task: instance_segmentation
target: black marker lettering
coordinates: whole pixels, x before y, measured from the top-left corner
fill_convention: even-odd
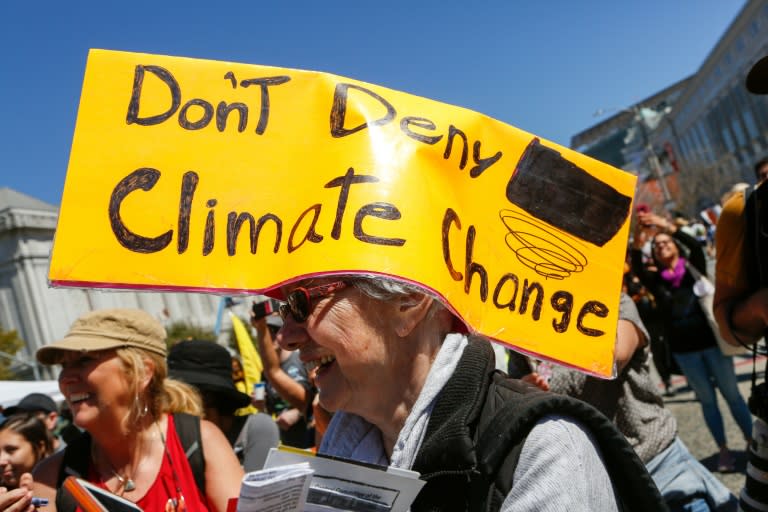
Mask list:
[[[582,307],[577,317],[577,329],[583,334],[594,337],[598,337],[604,335],[604,331],[599,330],[586,327],[583,322],[586,315],[591,314],[601,318],[607,317],[609,310],[603,303],[596,301],[587,301]]]
[[[435,124],[430,120],[425,118],[419,117],[406,116],[401,119],[400,123],[400,127],[403,132],[406,135],[416,140],[430,145],[434,145],[444,137],[442,135],[434,136],[429,136],[414,132],[410,128],[410,126],[414,126],[434,131],[436,128]]]
[[[256,254],[257,250],[259,237],[264,224],[268,221],[274,222],[276,227],[276,238],[274,246],[273,253],[278,252],[282,234],[282,222],[278,217],[273,214],[265,214],[256,222],[253,216],[247,212],[240,213],[239,216],[236,211],[228,213],[227,234],[227,254],[233,257],[236,253],[237,240],[243,224],[247,221],[249,224],[249,241],[251,254]]]
[[[390,238],[378,237],[366,234],[362,227],[362,221],[367,216],[371,216],[387,220],[400,220],[401,214],[395,206],[389,203],[379,202],[364,205],[358,212],[355,217],[353,233],[358,240],[368,243],[390,246],[403,246],[405,243],[405,239],[397,238]]]
[[[456,135],[460,136],[464,144],[463,145],[459,168],[464,169],[467,163],[468,155],[468,141],[464,132],[450,124],[446,146],[443,156],[443,158],[447,160],[451,156],[453,147],[453,141]]]
[[[519,311],[521,315],[525,313],[527,309],[528,302],[532,293],[536,291],[536,298],[533,305],[531,317],[538,322],[541,312],[544,292],[542,286],[536,282],[530,282],[525,278],[523,286]]]
[[[491,157],[483,158],[480,157],[480,151],[481,143],[479,140],[474,142],[473,149],[473,159],[476,164],[470,171],[470,177],[475,178],[480,176],[483,172],[500,159],[502,155],[501,151],[499,151]]]
[[[127,124],[131,124],[135,123],[144,126],[148,126],[162,123],[173,115],[179,107],[181,102],[181,91],[178,83],[170,72],[163,68],[156,66],[147,66],[137,65],[135,69],[133,86],[126,119]],[[166,111],[152,116],[140,118],[139,115],[141,94],[143,86],[145,71],[152,73],[168,86],[171,98],[171,104]]]
[[[562,316],[559,322],[553,318],[552,325],[556,333],[564,333],[568,328],[570,322],[570,318],[573,307],[573,295],[566,291],[556,291],[551,298],[551,304],[554,310],[562,313]]]
[[[173,231],[169,230],[161,235],[152,238],[139,235],[129,230],[125,225],[120,214],[121,203],[129,194],[138,189],[148,191],[152,189],[160,177],[160,172],[151,168],[140,168],[121,180],[113,190],[110,199],[108,210],[112,230],[120,245],[132,251],[142,253],[152,253],[160,251],[169,245],[172,239]]]
[[[470,226],[467,233],[466,246],[465,272],[466,276],[465,283],[465,294],[469,292],[474,274],[479,274],[481,279],[480,290],[480,297],[482,302],[487,301],[488,289],[488,275],[486,269],[480,264],[473,261],[473,249],[476,230],[474,226]]]
[[[515,274],[506,272],[498,282],[494,290],[493,299],[494,304],[498,309],[508,308],[510,312],[514,312],[516,307],[515,302],[516,301],[519,287],[519,279]],[[499,301],[502,289],[507,281],[512,281],[514,284],[514,292],[509,302],[505,304]]]
[[[323,240],[323,236],[317,233],[315,230],[322,207],[319,203],[311,206],[303,212],[300,215],[293,227],[292,227],[288,242],[288,252],[290,253],[296,250],[307,241],[318,243]],[[304,236],[298,244],[293,243],[297,229],[303,219],[310,212],[314,213],[309,227]]]
[[[192,171],[188,171],[183,175],[180,197],[179,207],[178,228],[177,251],[180,255],[188,249],[191,209],[195,191],[199,180],[198,175]]]
[[[395,117],[396,113],[394,107],[386,100],[376,93],[368,89],[356,85],[345,83],[341,83],[336,85],[334,93],[333,104],[330,116],[330,132],[332,137],[338,138],[347,136],[371,126],[380,126],[391,122]],[[386,110],[386,114],[380,118],[372,121],[367,121],[355,127],[349,129],[344,127],[346,115],[348,94],[349,89],[357,90],[367,94],[381,103]]]
[[[354,169],[350,167],[344,176],[335,178],[325,184],[324,188],[329,188],[340,187],[339,198],[337,204],[336,215],[333,228],[330,236],[337,241],[341,235],[342,222],[348,200],[349,190],[352,184],[363,183],[374,183],[380,180],[374,176],[366,175],[355,175]]]
[[[460,281],[463,279],[463,275],[455,269],[450,256],[449,233],[451,224],[455,224],[458,229],[461,229],[461,223],[459,217],[453,209],[447,208],[443,218],[441,234],[442,244],[442,249],[444,261],[452,278],[456,281]]]
[[[203,252],[201,253],[205,256],[211,253],[214,247],[215,239],[215,229],[214,208],[217,203],[217,199],[209,199],[206,204],[210,209],[207,214],[204,235]]]
[[[179,112],[178,121],[181,127],[188,130],[198,130],[207,126],[213,117],[213,106],[207,101],[200,99],[192,99],[183,106]],[[192,106],[197,106],[203,108],[203,116],[197,121],[191,122],[188,117],[188,111]]]
[[[259,85],[261,90],[261,107],[259,119],[255,132],[261,136],[266,130],[268,122],[270,108],[269,87],[283,84],[291,80],[289,76],[276,76],[269,77],[249,79],[241,81],[240,85],[245,88],[251,85]]]
[[[230,113],[235,110],[239,113],[238,132],[242,133],[246,129],[248,117],[248,109],[245,104],[236,102],[231,104],[221,101],[218,105],[216,111],[216,123],[218,131],[222,132],[225,130],[228,118]]]

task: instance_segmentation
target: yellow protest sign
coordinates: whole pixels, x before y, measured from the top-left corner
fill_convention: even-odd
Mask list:
[[[604,376],[611,375],[621,279],[635,177],[475,112],[331,74],[243,64],[92,49],[89,55],[49,275],[52,285],[169,290],[261,293],[292,280],[324,273],[361,272],[385,275],[424,285],[439,295],[470,328],[513,347]]]

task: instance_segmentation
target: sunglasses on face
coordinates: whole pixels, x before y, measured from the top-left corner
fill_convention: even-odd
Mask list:
[[[346,282],[342,281],[338,281],[327,284],[309,288],[299,287],[295,289],[288,294],[284,303],[279,306],[279,313],[282,319],[286,320],[289,315],[298,323],[303,323],[307,320],[313,309],[312,301],[329,295],[348,286]]]

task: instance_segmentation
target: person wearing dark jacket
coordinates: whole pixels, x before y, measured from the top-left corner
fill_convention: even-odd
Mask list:
[[[613,421],[646,466],[672,512],[699,511],[723,511],[736,509],[737,499],[728,488],[693,456],[678,435],[678,426],[675,416],[666,408],[650,372],[649,336],[633,301],[626,293],[622,293],[619,310],[619,319],[616,346],[616,378],[611,380],[598,378],[560,365],[552,365],[548,380],[535,372],[527,357],[513,352],[515,374],[511,374],[542,389],[571,396],[591,404]]]
[[[262,469],[270,448],[278,446],[279,436],[277,427],[269,415],[261,413],[236,416],[236,410],[249,404],[251,400],[250,396],[237,390],[231,373],[231,356],[226,348],[212,341],[200,340],[184,340],[171,347],[167,359],[170,377],[186,383],[195,388],[201,395],[205,418],[218,426],[227,438],[246,472]]]
[[[713,331],[694,291],[695,274],[706,275],[706,255],[697,240],[676,227],[672,222],[652,213],[639,213],[631,254],[633,270],[656,298],[662,311],[671,352],[697,397],[700,403],[705,422],[719,449],[718,471],[727,472],[735,470],[735,460],[728,447],[722,416],[717,401],[715,389],[719,389],[747,442],[751,438],[752,418],[746,403],[739,391],[732,358],[724,355],[718,345]],[[643,265],[641,249],[649,238],[652,242],[653,266]]]

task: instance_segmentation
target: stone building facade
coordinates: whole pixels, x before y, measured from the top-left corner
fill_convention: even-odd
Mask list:
[[[144,309],[166,325],[179,320],[211,330],[216,325],[221,297],[209,294],[119,291],[49,287],[47,278],[50,257],[57,220],[57,207],[8,188],[0,188],[0,328],[7,330],[16,330],[27,344],[15,357],[14,368],[19,374],[29,378],[45,379],[54,377],[57,370],[35,365],[34,354],[38,348],[64,336],[72,322],[84,312],[103,308],[128,307]],[[229,321],[225,314],[221,324]]]

